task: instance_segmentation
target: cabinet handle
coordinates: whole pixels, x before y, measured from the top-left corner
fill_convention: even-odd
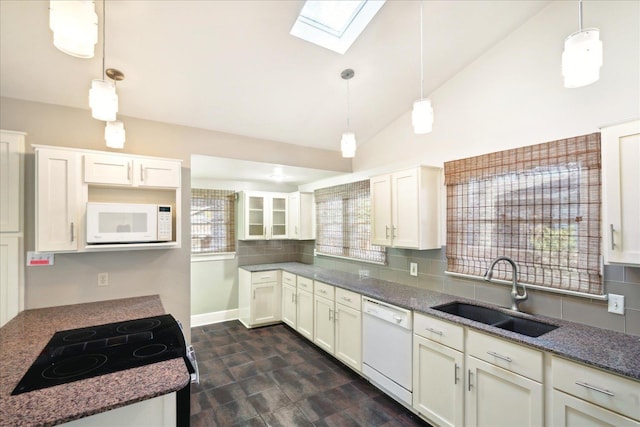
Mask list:
[[[432,328],[426,328],[426,330],[431,332],[437,335],[442,336],[443,336],[443,332]]]
[[[615,230],[613,224],[610,224],[610,234],[611,250],[615,250],[616,245],[615,243],[614,236],[614,232]]]
[[[72,243],[75,239],[74,224],[72,221],[70,224],[70,240]]]
[[[472,376],[472,371],[470,370],[468,370],[468,390],[470,393],[472,386],[472,380],[471,382]]]
[[[455,364],[454,362],[454,384],[457,384],[459,379],[458,374],[459,367],[456,362]]]
[[[144,169],[143,165],[140,165],[140,181],[143,182],[144,182]]]
[[[132,166],[130,161],[128,164],[127,162],[127,181],[131,181],[131,170]]]
[[[332,311],[333,310],[329,309],[329,319],[327,320],[331,321],[332,319]]]
[[[599,388],[583,382],[577,381],[575,384],[586,388],[595,391],[602,393],[609,396],[613,397],[616,395],[608,390]]]
[[[322,289],[318,289],[318,291],[319,293],[326,294],[326,290]]]
[[[396,235],[396,232],[395,234],[396,227],[392,226],[391,229],[391,238],[394,239],[395,239]]]
[[[507,362],[512,362],[512,360],[510,357],[501,355],[497,353],[490,351],[489,351],[486,353],[497,358],[503,360]]]
[[[386,238],[389,238],[389,226],[387,226],[389,225],[385,226],[386,232]]]
[[[253,293],[253,299],[255,300],[256,293],[254,288]]]
[[[348,302],[352,302],[351,298],[346,297],[342,297],[343,300]]]

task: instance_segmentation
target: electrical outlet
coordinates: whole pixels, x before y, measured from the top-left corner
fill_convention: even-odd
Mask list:
[[[97,282],[98,286],[108,286],[109,284],[109,273],[105,272],[101,272],[103,273],[98,273],[98,277]]]
[[[417,263],[412,263],[414,262],[410,263],[410,275],[413,276],[417,276],[418,274],[418,267]]]
[[[369,270],[365,269],[361,269],[358,271],[359,275],[359,279],[368,278],[370,274]]]
[[[608,312],[623,315],[624,313],[624,295],[608,294]]]

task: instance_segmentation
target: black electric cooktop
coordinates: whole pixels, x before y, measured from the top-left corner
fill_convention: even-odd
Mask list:
[[[11,394],[14,395],[145,365],[186,356],[186,345],[182,331],[177,321],[170,315],[164,315],[56,332]]]

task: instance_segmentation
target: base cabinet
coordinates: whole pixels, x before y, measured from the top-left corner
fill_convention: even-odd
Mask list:
[[[297,279],[297,295],[296,299],[297,305],[297,331],[308,340],[313,341],[314,327],[314,305],[313,284],[313,280],[298,276]]]
[[[282,284],[282,321],[291,327],[296,329],[297,323],[297,291],[296,287],[288,284]]]
[[[331,355],[335,355],[335,336],[334,313],[334,301],[325,297],[317,295],[314,295],[314,337],[313,342]]]
[[[276,323],[281,321],[281,294],[280,271],[269,271],[252,273],[240,268],[239,273],[239,320],[248,328]]]
[[[361,296],[352,292],[346,291],[342,289],[337,289],[336,293],[335,316],[335,356],[345,364],[358,372],[362,372],[362,325]],[[344,304],[340,302],[343,298],[346,300]]]
[[[553,425],[556,427],[636,427],[640,426],[640,422],[631,419],[601,407],[577,398],[557,390],[553,390]]]

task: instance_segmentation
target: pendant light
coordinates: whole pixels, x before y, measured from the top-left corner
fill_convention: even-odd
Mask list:
[[[106,122],[105,129],[105,139],[107,147],[112,148],[120,149],[124,148],[125,138],[125,131],[123,122],[119,120],[112,121]]]
[[[424,99],[424,64],[423,41],[423,9],[422,0],[420,2],[420,62],[421,66],[420,99],[413,103],[412,118],[412,124],[414,129],[414,133],[419,134],[424,134],[432,132],[434,116],[430,99]]]
[[[91,88],[89,94],[89,102],[92,112],[92,117],[99,120],[108,121],[112,121],[116,120],[116,116],[118,109],[118,96],[116,92],[115,80],[124,80],[124,74],[118,70],[113,69],[105,70],[105,46],[106,24],[106,0],[103,0],[103,23],[102,46],[103,53],[102,58],[102,79],[96,79],[92,80]],[[105,74],[112,79],[107,81]]]
[[[599,38],[599,29],[595,28],[582,29],[582,0],[578,0],[579,30],[566,38],[564,44],[564,50],[562,56],[562,72],[564,79],[564,86],[568,88],[575,88],[585,86],[596,82],[600,76],[600,69],[603,63],[603,50],[602,43]]]
[[[98,37],[98,19],[95,9],[95,2],[92,0],[50,0],[50,7],[49,24],[50,28],[53,32],[53,43],[56,48],[69,55],[80,58],[90,58],[94,57],[94,50]]]
[[[350,131],[350,115],[349,92],[349,80],[355,76],[354,70],[350,69],[346,69],[341,72],[341,78],[347,81],[347,131],[342,134],[341,144],[342,158],[351,158],[355,157],[356,147],[356,143],[355,134]]]

